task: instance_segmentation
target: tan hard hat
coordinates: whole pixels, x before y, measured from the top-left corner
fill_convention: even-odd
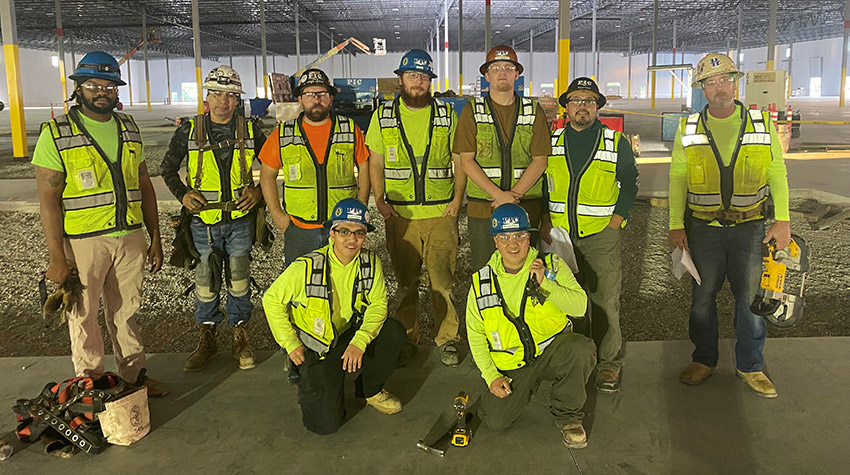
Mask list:
[[[523,72],[523,66],[518,62],[516,53],[513,48],[506,45],[497,45],[489,51],[486,57],[485,63],[480,66],[479,71],[483,76],[486,72],[491,64],[498,61],[507,61],[512,63],[516,66],[518,75]]]
[[[738,70],[733,60],[725,54],[721,53],[710,53],[700,60],[696,68],[692,84],[693,88],[702,88],[702,81],[710,77],[721,74],[725,74],[734,75],[734,79],[738,79],[745,74]]]
[[[221,65],[211,70],[204,81],[203,88],[209,90],[232,92],[239,94],[245,94],[241,87],[241,79],[238,73],[232,68],[225,65]]]

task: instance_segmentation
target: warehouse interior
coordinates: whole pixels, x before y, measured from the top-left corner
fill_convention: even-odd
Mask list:
[[[0,437],[15,447],[14,457],[0,460],[0,471],[79,469],[95,472],[232,473],[276,472],[425,473],[453,470],[482,473],[515,469],[516,457],[524,455],[532,471],[546,473],[843,473],[850,459],[845,447],[850,437],[850,362],[850,278],[847,272],[850,223],[843,219],[821,229],[809,209],[850,216],[850,72],[850,0],[248,0],[0,0],[3,51],[0,66],[6,73],[0,85],[0,224],[21,234],[0,238],[0,256],[11,265],[1,280],[0,311],[18,319],[0,332],[0,373],[7,375],[0,387]],[[16,422],[10,408],[18,398],[35,396],[46,382],[71,376],[67,331],[42,328],[35,284],[44,264],[19,257],[19,251],[46,261],[43,235],[38,225],[39,205],[31,158],[42,124],[67,110],[74,83],[68,77],[84,53],[101,49],[121,60],[120,106],[139,124],[163,222],[180,209],[157,171],[179,121],[203,111],[202,76],[219,64],[231,65],[242,77],[246,110],[257,116],[267,134],[279,121],[290,90],[274,88],[310,66],[322,69],[340,91],[334,108],[365,125],[379,103],[394,97],[393,74],[405,52],[418,47],[432,55],[436,75],[431,92],[448,97],[457,110],[487,89],[478,70],[490,48],[500,44],[512,46],[525,69],[516,91],[545,105],[550,124],[564,115],[556,100],[575,77],[593,77],[609,101],[600,113],[611,117],[630,138],[640,171],[639,197],[650,225],[632,224],[636,266],[632,294],[641,304],[658,301],[679,319],[667,329],[646,333],[635,320],[624,331],[628,359],[622,392],[610,397],[589,389],[585,410],[590,444],[586,450],[565,449],[548,415],[549,395],[544,387],[510,432],[495,433],[481,428],[468,448],[453,447],[439,457],[416,448],[436,420],[445,419],[457,391],[486,391],[470,354],[457,369],[442,367],[437,351],[421,351],[412,365],[398,371],[390,383],[406,405],[402,413],[388,418],[350,400],[345,426],[335,435],[319,437],[301,427],[296,387],[286,383],[285,356],[275,349],[267,327],[254,330],[268,341],[253,372],[239,372],[221,354],[209,371],[187,375],[179,369],[190,348],[183,340],[158,345],[149,367],[172,387],[172,396],[150,402],[152,433],[136,444],[63,460],[46,455],[39,444],[28,447],[12,440]],[[691,349],[687,334],[688,287],[670,277],[670,251],[666,241],[666,202],[673,137],[681,119],[706,104],[700,89],[690,87],[693,67],[710,52],[727,53],[747,75],[738,84],[738,99],[747,106],[775,111],[788,169],[794,232],[812,236],[816,246],[810,289],[815,301],[800,329],[769,334],[767,355],[782,396],[769,401],[752,396],[733,373],[735,337],[729,315],[720,345],[723,372],[701,388],[683,386],[676,378]],[[145,343],[189,324],[191,302],[164,301],[146,290]],[[270,274],[281,271],[277,255],[260,258]],[[666,295],[654,288],[650,273],[675,292]],[[383,247],[383,225],[367,245]],[[173,272],[165,277],[183,283],[187,276]],[[31,337],[32,351],[20,348]],[[271,253],[281,250],[281,234]]]

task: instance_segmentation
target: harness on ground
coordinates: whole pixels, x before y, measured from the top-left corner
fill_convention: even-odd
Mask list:
[[[781,328],[786,328],[791,326],[801,319],[803,315],[805,282],[808,274],[809,266],[809,249],[802,237],[792,234],[790,244],[784,249],[776,249],[774,240],[764,245],[763,266],[760,287],[750,308],[752,312],[765,318],[768,323]],[[796,292],[786,292],[790,279],[788,273],[789,269],[800,274]]]

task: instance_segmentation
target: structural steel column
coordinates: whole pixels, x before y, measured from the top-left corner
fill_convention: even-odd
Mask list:
[[[8,96],[13,152],[13,158],[23,160],[28,159],[28,151],[20,69],[19,51],[16,24],[14,0],[0,0],[0,21],[2,21],[2,37]]]
[[[296,52],[297,70],[301,69],[301,52],[300,42],[301,44],[300,35],[299,8],[299,0],[293,0],[294,11],[295,29]]]
[[[64,36],[62,24],[61,4],[61,0],[55,0],[55,6],[56,26],[58,50],[59,69],[61,90],[64,112],[67,114],[69,110],[68,101],[68,96],[66,82],[64,47]]]
[[[532,29],[529,34],[529,58],[528,62],[529,66],[528,70],[529,80],[528,96],[533,96],[533,44],[534,32]]]
[[[255,86],[255,90],[257,91],[256,96],[259,97],[259,90],[258,71],[258,67],[257,54],[253,55],[254,64]]]
[[[440,59],[440,52],[439,25],[439,19],[435,19],[435,25],[433,33],[434,47],[434,54],[433,58],[435,63],[436,72],[437,76],[436,81],[437,86],[436,90],[440,91],[442,80],[441,82],[442,70],[442,62]]]
[[[686,71],[682,70],[680,74],[681,75],[680,90],[680,97],[685,99],[684,94],[684,83],[686,79],[685,77]],[[680,47],[681,53],[681,64],[685,64],[684,42]]]
[[[69,35],[67,35],[67,36],[69,44],[69,51],[71,58],[72,62],[71,66],[72,70],[75,70],[76,62],[75,48],[74,47],[73,36]]]
[[[672,57],[671,64],[675,64],[676,52],[676,32],[677,34],[676,26],[676,22],[674,18],[673,22],[672,53]],[[675,91],[676,79],[675,77],[677,73],[676,71],[671,71],[671,100],[675,100]]]
[[[167,79],[167,104],[172,104],[172,96],[170,80],[170,75],[169,54],[167,48],[165,51],[166,81]]]
[[[449,28],[448,5],[448,0],[444,0],[443,6],[444,6],[443,12],[444,12],[443,18],[444,26],[444,57],[445,89],[447,92],[450,88],[449,83],[450,70],[449,51]]]
[[[631,98],[631,86],[632,64],[632,57],[633,39],[633,35],[631,31],[629,34],[629,49],[628,56],[627,89],[627,100]]]
[[[658,0],[654,0],[653,20],[652,43],[652,66],[657,66],[657,37],[658,15]],[[655,109],[656,89],[656,71],[651,71],[651,101],[650,108],[654,110]]]
[[[850,46],[850,0],[847,0],[845,6],[843,18],[844,18],[844,28],[842,54],[842,60],[840,84],[839,107],[843,107],[845,104],[845,93],[848,49]],[[5,31],[5,22],[4,24],[4,33]],[[4,36],[4,44],[5,42],[5,34]]]
[[[458,95],[462,97],[463,93],[463,46],[462,42],[463,36],[462,32],[463,30],[463,0],[458,0],[458,68],[459,86]]]
[[[233,66],[233,45],[232,41],[229,45],[229,64],[232,69]]]
[[[265,19],[264,0],[259,0],[260,10],[261,41],[262,62],[263,80],[263,98],[269,98],[268,89],[267,66],[267,56],[266,33]]]
[[[142,6],[142,41],[144,42],[143,53],[145,69],[146,92],[147,110],[151,112],[150,81],[148,51],[148,37],[146,19],[146,10],[144,6]]]
[[[198,0],[192,0],[192,14],[193,36],[193,44],[195,68],[195,73],[197,93],[197,111],[199,115],[204,113],[202,78],[201,74],[201,56],[200,37],[199,14]],[[130,61],[128,60],[128,66]]]
[[[317,53],[317,57],[319,57],[322,55],[320,41],[320,33],[319,24],[317,21],[316,26],[316,37],[317,45],[316,43]]]
[[[738,70],[740,71],[742,66],[741,61],[741,57],[743,25],[743,0],[738,5],[737,45],[737,49],[735,63]],[[735,96],[738,100],[740,93],[740,80],[738,86],[736,87]]]
[[[768,37],[767,65],[766,70],[770,71],[774,70],[775,56],[775,49],[777,38],[776,32],[777,24],[778,0],[770,0],[769,20]]]
[[[592,0],[592,14],[591,51],[591,55],[593,62],[591,74],[591,78],[595,81],[598,73],[597,68],[597,6],[597,0]]]
[[[127,68],[127,79],[129,106],[133,106],[132,83],[131,64],[131,60],[129,57],[126,62]]]
[[[790,35],[789,42],[788,68],[786,81],[787,79],[786,99],[790,99],[791,83],[792,62],[793,58],[794,34],[793,26],[794,28],[794,24],[792,21],[791,28],[789,34]]]
[[[569,84],[569,69],[570,63],[569,59],[570,49],[570,0],[559,0],[558,42],[557,45],[558,69],[558,74],[555,81],[555,96],[558,97],[566,90]]]
[[[491,47],[491,0],[485,0],[485,53],[490,51]]]

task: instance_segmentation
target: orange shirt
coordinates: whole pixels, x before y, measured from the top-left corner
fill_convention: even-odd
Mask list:
[[[323,164],[325,159],[331,130],[332,123],[329,119],[325,124],[318,126],[308,125],[305,120],[302,124],[307,141],[314,153],[319,164]],[[278,170],[282,167],[281,161],[279,139],[279,125],[270,133],[269,138],[261,149],[259,156],[261,163]],[[365,144],[364,135],[361,129],[355,124],[354,130],[355,138],[355,163],[359,165],[369,160],[369,151]],[[293,217],[292,222],[300,228],[309,229],[316,229],[323,226],[319,224],[312,224],[304,223]]]

